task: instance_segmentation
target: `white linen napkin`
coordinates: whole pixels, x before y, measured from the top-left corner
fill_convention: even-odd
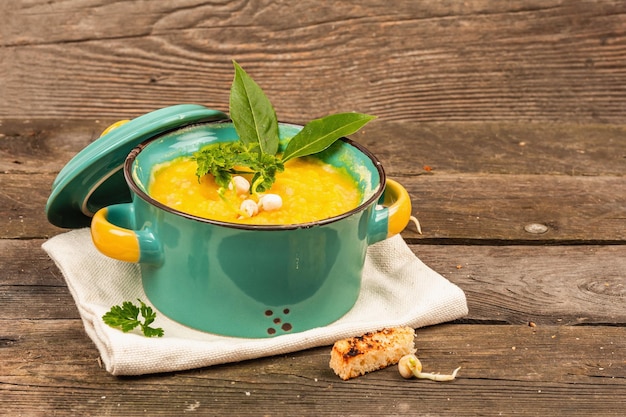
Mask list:
[[[107,371],[114,375],[136,375],[183,370],[286,353],[319,346],[331,345],[338,339],[354,336],[386,327],[407,326],[417,328],[449,321],[465,316],[468,311],[465,295],[461,289],[428,267],[417,258],[399,235],[370,246],[365,263],[361,293],[354,307],[343,317],[329,325],[301,332],[260,339],[228,337],[198,331],[172,321],[159,312],[153,326],[163,328],[166,334],[160,338],[148,338],[137,332],[124,333],[105,324],[101,318],[112,306],[139,299],[150,305],[141,285],[141,273],[138,265],[114,260],[103,255],[94,247],[88,229],[78,229],[53,237],[41,245],[61,271],[77,306],[87,334],[97,346]]]

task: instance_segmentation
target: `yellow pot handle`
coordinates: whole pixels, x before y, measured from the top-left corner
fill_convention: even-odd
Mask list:
[[[383,205],[387,207],[388,213],[388,226],[387,237],[390,237],[399,233],[406,228],[410,219],[412,208],[410,197],[408,193],[404,187],[394,180],[390,179],[386,179],[386,187],[384,195]]]
[[[138,262],[140,258],[140,248],[138,239],[134,231],[117,226],[111,223],[108,219],[108,215],[109,207],[104,207],[96,212],[92,218],[91,227],[91,234],[93,243],[100,252],[111,258],[127,262]]]
[[[118,225],[127,225],[132,223],[131,219],[134,215],[134,209],[132,203],[123,203],[102,208],[94,214],[91,224],[91,235],[93,243],[100,252],[109,257],[126,262],[160,264],[162,260],[162,249],[160,244],[156,241],[155,237],[149,229],[135,230]]]
[[[372,213],[368,227],[368,243],[372,244],[400,233],[409,223],[411,216],[411,201],[408,193],[404,187],[394,180],[386,179],[384,191]]]

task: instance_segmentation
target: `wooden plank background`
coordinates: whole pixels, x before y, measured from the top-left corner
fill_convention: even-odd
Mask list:
[[[440,123],[374,122],[355,138],[377,154],[389,176],[404,183],[412,197],[413,211],[423,225],[423,236],[408,228],[404,235],[412,243],[461,243],[470,240],[485,243],[595,243],[612,244],[623,242],[626,237],[624,222],[626,215],[626,127],[622,125],[571,125],[491,123]],[[10,220],[0,225],[5,238],[48,237],[59,232],[42,215],[52,182],[58,171],[77,152],[96,138],[109,122],[83,120],[45,121],[29,121],[10,119],[3,122],[0,146],[4,185],[0,197],[0,213]],[[539,235],[527,232],[525,226],[536,223],[547,226],[547,232]],[[22,189],[33,186],[33,193],[25,195]]]
[[[159,107],[186,102],[202,104],[225,111],[232,72],[231,59],[236,59],[265,89],[282,121],[301,122],[333,112],[357,111],[373,113],[386,120],[424,121],[498,121],[598,123],[626,123],[626,73],[623,63],[626,46],[626,2],[620,1],[595,1],[527,0],[521,2],[475,1],[393,1],[393,6],[380,0],[344,1],[304,1],[248,0],[209,2],[202,0],[152,1],[67,0],[62,2],[32,1],[0,3],[0,70],[3,74],[0,90],[0,116],[10,118],[103,118],[134,117]]]
[[[174,1],[30,0],[0,4],[0,409],[8,415],[179,415],[190,412],[283,415],[536,415],[622,416],[626,369],[626,313],[624,309],[626,261],[626,2],[545,0],[397,1],[178,0]],[[466,291],[470,313],[453,323],[418,330],[417,345],[426,369],[445,372],[462,365],[462,374],[454,384],[402,382],[391,368],[348,382],[339,381],[328,368],[329,347],[234,364],[163,375],[115,379],[100,368],[97,349],[86,335],[61,273],[40,248],[45,239],[65,231],[48,224],[43,210],[54,178],[63,165],[114,120],[134,117],[164,106],[188,102],[226,111],[234,58],[262,85],[283,121],[299,123],[333,112],[359,110],[379,117],[354,138],[378,155],[389,175],[407,186],[424,234],[408,229],[402,234],[421,260]],[[546,225],[545,233],[528,233],[531,224]]]

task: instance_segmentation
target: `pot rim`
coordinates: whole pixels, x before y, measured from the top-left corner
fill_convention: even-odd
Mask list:
[[[335,216],[311,222],[290,224],[266,225],[244,224],[211,219],[190,214],[173,208],[158,201],[142,190],[136,183],[132,174],[132,165],[138,155],[152,142],[179,129],[171,131],[167,131],[146,140],[135,147],[127,156],[124,163],[124,177],[132,193],[148,203],[164,211],[195,221],[225,227],[244,230],[279,231],[303,229],[320,226],[338,221],[351,216],[364,210],[372,204],[379,200],[385,189],[386,175],[382,165],[378,158],[362,145],[346,137],[341,137],[340,140],[355,148],[370,159],[378,172],[380,180],[377,188],[368,199],[349,211]],[[220,124],[233,122],[229,119],[202,123],[197,123],[186,126]],[[302,127],[301,125],[283,122],[279,122],[280,125]]]

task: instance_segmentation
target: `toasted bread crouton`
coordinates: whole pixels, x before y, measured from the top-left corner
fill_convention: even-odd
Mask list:
[[[363,335],[337,341],[331,350],[330,367],[341,379],[346,380],[396,364],[405,355],[415,353],[414,339],[415,335],[414,329],[408,327],[386,328],[376,332],[370,332]]]

